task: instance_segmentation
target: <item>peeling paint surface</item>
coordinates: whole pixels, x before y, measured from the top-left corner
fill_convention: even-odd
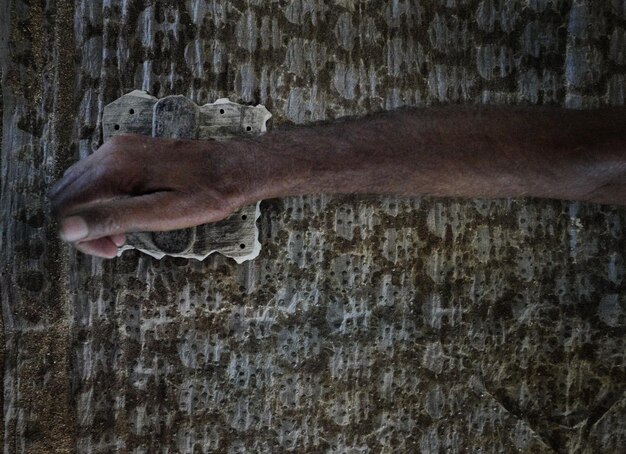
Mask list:
[[[91,154],[102,142],[102,108],[132,89],[148,90],[153,96],[184,95],[200,105],[226,97],[239,103],[264,104],[273,114],[274,127],[435,103],[557,104],[573,108],[624,104],[626,5],[622,0],[395,0],[391,1],[251,0],[187,0],[155,2],[144,0],[0,1],[1,114],[0,211],[3,394],[2,439],[5,452],[464,452],[619,452],[626,444],[626,369],[624,260],[626,213],[623,208],[541,200],[455,200],[313,196],[264,201],[259,224],[262,252],[256,260],[241,265],[216,255],[203,262],[178,258],[156,260],[132,251],[107,262],[77,254],[58,241],[43,194],[73,161]]]

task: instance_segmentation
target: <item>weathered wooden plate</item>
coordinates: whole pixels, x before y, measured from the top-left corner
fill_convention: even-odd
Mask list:
[[[226,140],[238,136],[260,135],[267,130],[267,122],[272,116],[263,105],[251,106],[240,105],[223,98],[213,103],[199,106],[183,96],[169,96],[160,100],[142,91],[136,90],[105,106],[103,114],[103,133],[105,141],[116,135],[130,133],[172,138]],[[239,263],[256,258],[261,249],[256,222],[260,215],[259,203],[241,209],[222,221],[187,229],[165,232],[143,232],[128,234],[126,244],[119,249],[118,256],[126,250],[137,249],[158,259],[167,256],[190,258],[201,260],[216,252],[232,258]]]

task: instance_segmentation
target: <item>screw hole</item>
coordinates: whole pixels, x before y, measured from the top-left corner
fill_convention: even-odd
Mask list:
[[[120,125],[118,124],[117,123],[114,127],[115,130],[119,130],[120,129]]]
[[[220,114],[224,114],[225,113],[224,109],[220,109]]]
[[[135,113],[134,109],[131,108],[129,111],[130,114],[134,114]]]
[[[240,247],[241,249],[245,249],[246,245],[242,243],[241,242]]]
[[[247,215],[242,215],[241,218],[242,220],[246,220],[247,219]]]
[[[246,129],[247,131],[251,131],[252,128],[249,126],[247,126]]]

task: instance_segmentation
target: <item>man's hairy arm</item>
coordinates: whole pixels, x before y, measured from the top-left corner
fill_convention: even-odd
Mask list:
[[[258,138],[219,142],[166,140],[137,136],[119,136],[103,145],[97,152],[71,167],[49,193],[55,214],[61,219],[61,235],[84,252],[113,258],[125,232],[171,230],[220,220],[239,207],[261,199],[313,193],[368,193],[497,198],[526,196],[576,200],[622,205],[626,203],[626,111],[619,109],[576,111],[557,108],[505,107],[468,107],[453,106],[397,111],[361,118],[270,132]]]

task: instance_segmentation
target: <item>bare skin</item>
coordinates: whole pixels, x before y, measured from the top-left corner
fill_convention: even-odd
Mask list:
[[[119,136],[107,142],[94,154],[70,167],[49,192],[54,214],[60,221],[61,237],[85,253],[107,258],[115,257],[128,232],[173,230],[220,220],[238,208],[261,199],[318,193],[372,193],[414,196],[448,196],[474,198],[540,197],[619,205],[626,205],[626,109],[575,111],[557,108],[487,107],[461,107],[457,106],[398,111],[363,118],[270,132],[258,138],[219,142],[166,140],[133,135]]]

